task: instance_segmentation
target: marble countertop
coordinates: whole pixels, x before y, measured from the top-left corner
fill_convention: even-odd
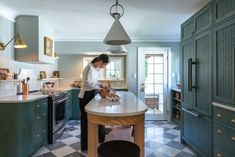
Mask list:
[[[0,103],[20,103],[29,102],[45,98],[49,97],[46,95],[14,95],[10,96],[0,97]]]
[[[118,116],[131,116],[141,114],[146,112],[148,108],[147,107],[143,102],[132,93],[130,92],[124,92],[120,91],[120,92],[115,93],[121,97],[122,98],[118,101],[109,101],[109,100],[105,98],[101,98],[98,93],[86,106],[85,109],[88,113],[96,115],[105,116],[113,116],[111,117]]]

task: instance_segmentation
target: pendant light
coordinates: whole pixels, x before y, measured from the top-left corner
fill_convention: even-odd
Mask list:
[[[108,51],[114,54],[118,54],[127,53],[127,51],[125,47],[126,46],[120,45],[110,45],[107,51]]]
[[[118,0],[116,0],[116,4],[112,5],[110,9],[110,14],[114,19],[115,20],[108,33],[105,38],[103,42],[106,44],[111,45],[123,45],[131,43],[131,39],[129,37],[127,33],[124,29],[122,25],[119,20],[123,15],[124,14],[124,10],[123,6],[118,3]],[[121,8],[122,12],[123,13],[118,13],[118,8]],[[115,12],[112,12],[112,10],[115,6]]]

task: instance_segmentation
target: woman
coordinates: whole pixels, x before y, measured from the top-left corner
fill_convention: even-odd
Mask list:
[[[105,86],[104,86],[98,82],[99,75],[100,71],[101,68],[105,68],[108,63],[109,63],[109,59],[108,55],[104,54],[102,54],[92,60],[92,62],[88,64],[85,68],[83,72],[83,75],[81,89],[79,95],[79,103],[81,114],[81,135],[80,139],[81,143],[81,150],[83,151],[87,150],[87,114],[85,110],[85,106],[95,97],[95,90],[105,88]],[[101,142],[105,140],[105,136],[104,127],[100,126],[99,126],[99,141],[101,141]]]

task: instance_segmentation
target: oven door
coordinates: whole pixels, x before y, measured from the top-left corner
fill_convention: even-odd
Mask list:
[[[65,108],[67,97],[62,97],[64,98],[61,98],[57,100],[56,99],[53,103],[53,133],[54,133],[61,127],[65,125],[65,122],[66,112]]]

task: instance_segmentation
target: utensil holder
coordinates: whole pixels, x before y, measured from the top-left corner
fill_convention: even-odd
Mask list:
[[[22,84],[22,91],[23,95],[28,95],[29,93],[29,85],[27,84]]]

